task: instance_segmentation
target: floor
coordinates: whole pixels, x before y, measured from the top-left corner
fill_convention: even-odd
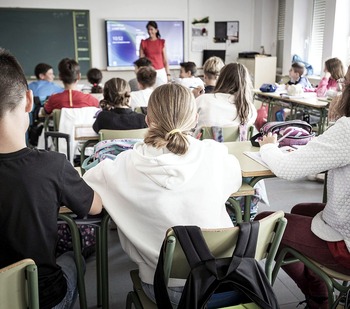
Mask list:
[[[275,178],[265,179],[270,205],[269,207],[263,204],[259,207],[259,211],[268,210],[281,210],[288,212],[293,205],[302,202],[318,202],[322,201],[323,184],[305,179],[297,182],[291,182]],[[137,267],[128,257],[121,248],[116,230],[110,230],[109,235],[109,258],[110,308],[114,309],[125,308],[125,303],[127,294],[132,288],[129,271]],[[281,271],[274,285],[274,289],[280,305],[280,309],[293,309],[304,299],[302,294],[292,280],[282,271]],[[96,303],[96,276],[95,257],[93,256],[87,260],[87,268],[85,278],[87,293],[88,308],[97,308]],[[74,309],[79,309],[79,302],[77,302]]]

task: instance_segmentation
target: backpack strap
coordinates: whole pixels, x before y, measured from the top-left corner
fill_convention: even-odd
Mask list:
[[[211,253],[206,243],[200,228],[197,226],[174,226],[173,229],[176,235],[177,239],[181,245],[191,269],[195,267],[199,263],[210,260],[215,260],[215,257]]]

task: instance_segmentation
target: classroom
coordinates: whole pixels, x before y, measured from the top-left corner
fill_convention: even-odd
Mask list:
[[[241,138],[241,130],[245,131],[248,127],[236,127],[237,135],[235,141],[224,141],[225,133],[224,126],[213,124],[210,138],[223,143],[229,148],[228,153],[236,156],[238,165],[228,162],[224,156],[216,162],[208,158],[202,162],[203,166],[212,164],[216,165],[218,161],[222,162],[223,169],[220,181],[214,185],[215,180],[221,172],[215,172],[212,177],[212,187],[205,183],[210,180],[211,174],[207,174],[203,171],[196,176],[203,186],[201,196],[189,196],[189,203],[195,203],[196,199],[205,204],[214,199],[209,193],[218,190],[218,196],[225,195],[226,187],[230,185],[236,188],[229,200],[225,199],[229,215],[234,222],[249,221],[258,213],[259,219],[265,220],[265,215],[259,217],[262,212],[269,211],[279,215],[279,211],[285,212],[283,216],[292,222],[297,223],[295,216],[314,217],[315,213],[311,215],[296,211],[303,211],[292,207],[300,203],[317,203],[317,207],[313,205],[312,211],[321,210],[328,219],[321,219],[322,215],[317,211],[317,227],[313,230],[316,223],[309,217],[307,221],[302,221],[299,238],[305,237],[305,242],[317,240],[327,247],[328,255],[333,255],[334,251],[340,254],[340,258],[334,258],[337,274],[335,279],[347,281],[347,287],[342,287],[334,283],[336,294],[329,292],[323,282],[321,288],[315,292],[311,289],[305,292],[309,288],[305,282],[299,284],[304,290],[300,289],[292,279],[294,269],[283,266],[277,273],[265,269],[269,281],[276,274],[276,282],[273,286],[274,297],[269,295],[271,303],[277,302],[276,308],[286,309],[299,308],[326,308],[350,308],[350,266],[349,261],[350,253],[350,229],[348,223],[340,219],[340,213],[345,218],[350,219],[348,211],[341,205],[350,203],[350,194],[343,181],[350,178],[350,161],[345,155],[349,149],[349,145],[334,137],[336,131],[340,135],[345,130],[350,130],[347,120],[350,116],[350,108],[346,109],[340,102],[342,98],[350,105],[350,96],[345,95],[350,85],[345,74],[350,66],[350,6],[349,0],[218,0],[214,1],[206,0],[180,0],[176,1],[160,0],[153,0],[145,1],[137,0],[123,3],[119,1],[107,0],[101,2],[88,0],[50,2],[43,0],[0,0],[0,19],[2,9],[35,9],[45,10],[49,14],[56,12],[88,12],[84,21],[87,26],[83,35],[88,37],[86,45],[77,46],[76,41],[73,46],[77,56],[79,49],[83,53],[75,59],[81,64],[82,78],[77,82],[81,90],[88,84],[86,73],[90,68],[97,68],[101,71],[103,76],[100,84],[105,84],[113,79],[122,79],[128,81],[135,79],[134,58],[125,60],[125,64],[120,64],[121,59],[115,62],[109,47],[110,43],[108,39],[114,35],[109,33],[107,28],[121,22],[125,23],[126,27],[132,27],[134,22],[154,20],[160,22],[178,24],[183,28],[173,36],[177,44],[171,45],[167,39],[166,44],[170,51],[170,59],[173,54],[176,59],[174,64],[170,63],[168,78],[169,84],[174,85],[182,70],[182,62],[193,62],[197,67],[197,75],[204,80],[205,73],[203,67],[205,60],[206,54],[224,57],[225,65],[232,65],[231,71],[239,65],[245,67],[254,87],[254,98],[250,103],[254,106],[254,117],[248,114],[244,115],[247,119],[259,116],[259,110],[266,106],[266,121],[278,120],[278,112],[283,110],[283,120],[292,119],[294,114],[297,118],[302,113],[301,119],[310,122],[310,140],[321,135],[322,142],[309,144],[310,154],[304,153],[301,157],[291,155],[286,164],[282,164],[282,156],[270,145],[288,139],[288,135],[273,141],[274,136],[261,137],[259,149],[251,150],[254,148],[249,140]],[[143,229],[148,224],[160,229],[155,221],[141,214],[136,215],[129,223],[125,218],[133,212],[127,211],[118,218],[117,210],[123,212],[123,206],[118,206],[113,210],[109,205],[118,202],[122,205],[123,198],[113,197],[96,179],[112,182],[110,188],[115,186],[116,190],[123,190],[132,192],[129,202],[143,199],[152,201],[152,193],[157,194],[151,186],[142,190],[137,186],[131,188],[119,180],[114,180],[113,174],[108,172],[105,164],[105,170],[100,169],[95,174],[89,170],[78,169],[85,181],[92,189],[88,189],[82,185],[81,189],[85,196],[83,209],[75,205],[77,212],[86,215],[88,199],[91,203],[90,214],[96,214],[98,208],[104,206],[103,215],[99,219],[84,222],[78,219],[71,224],[69,215],[62,213],[60,219],[66,221],[72,230],[77,228],[75,223],[94,226],[96,239],[96,252],[89,255],[86,261],[85,280],[83,272],[83,263],[76,261],[80,258],[74,257],[78,275],[77,283],[79,294],[73,308],[125,308],[155,308],[155,304],[149,299],[159,298],[159,290],[154,292],[152,284],[142,281],[139,277],[149,278],[149,272],[151,268],[156,266],[154,260],[154,254],[159,255],[159,250],[155,253],[152,247],[153,243],[147,248],[143,243],[142,234],[155,236],[159,230],[145,233]],[[335,82],[341,83],[343,88],[338,89],[339,105],[335,105],[340,111],[340,116],[335,120],[329,118],[330,95],[323,95],[316,98],[316,90],[312,93],[301,97],[285,92],[280,93],[278,88],[274,94],[262,93],[259,89],[263,84],[274,85],[278,83],[283,86],[291,77],[290,72],[293,59],[298,59],[306,68],[311,65],[311,73],[306,76],[314,88],[317,86],[328,72],[325,63],[328,59],[337,57],[343,65],[344,75]],[[18,55],[18,60],[23,66],[24,74],[29,84],[35,80],[34,66],[41,61],[35,60],[30,64],[30,57],[21,62],[20,57],[25,56],[27,52],[27,48],[16,45],[23,54]],[[135,158],[122,154],[126,163],[125,167],[117,169],[121,174],[125,173],[125,177],[139,179],[145,182],[153,177],[130,169],[129,162]],[[91,136],[90,130],[88,135],[83,137],[83,153],[78,159],[81,165],[88,156],[84,152],[85,148],[105,139],[96,129]],[[307,256],[309,252],[304,252],[300,259],[305,265],[305,273],[309,281],[320,281],[312,261],[308,260]],[[175,201],[180,195],[185,196],[187,191],[182,189],[175,195],[168,195],[175,200],[166,201],[164,196],[159,194],[159,199],[154,199],[156,203],[164,203],[168,208],[175,205]],[[274,233],[283,235],[283,230],[289,237],[291,228],[288,231],[288,222],[281,218],[276,220]],[[50,62],[56,77],[54,81],[59,86],[66,86],[65,82],[58,78],[58,67],[60,60],[67,56],[63,54],[61,58],[57,57]],[[152,123],[162,120],[151,120],[156,114],[152,112],[149,116],[150,120],[144,116],[139,119],[142,123],[139,129],[144,133]],[[164,139],[169,140],[183,132],[177,127],[167,129]],[[197,98],[191,101],[185,94],[177,91],[177,95],[186,100],[197,103],[197,107],[204,103],[199,103],[201,97],[212,94],[197,95],[193,92]],[[156,174],[153,181],[168,189],[178,185],[166,181],[161,185],[163,179]],[[35,40],[32,45],[41,46],[50,46],[54,49],[57,42],[52,42],[48,39],[44,41]],[[261,194],[254,214],[251,205],[257,193]],[[94,108],[89,111],[89,116],[99,117],[96,110],[100,108],[95,102]],[[199,134],[192,126],[195,136],[204,139],[205,130],[201,129]],[[178,302],[182,292],[182,286],[180,292],[176,291],[177,286],[175,286],[174,299]],[[0,47],[7,49],[7,46],[2,46],[1,37],[7,31],[3,27],[0,31]],[[291,146],[294,148],[288,151],[301,153],[306,149]],[[232,214],[241,206],[245,206],[239,217],[237,213],[232,218]],[[67,141],[67,147],[76,147],[74,138]],[[327,210],[328,203],[336,208],[337,215],[333,217],[334,209]],[[124,235],[127,231],[135,234],[131,240]],[[260,265],[264,267],[270,263],[276,264],[272,261],[264,260]],[[196,193],[199,186],[191,185],[189,190]],[[140,268],[140,275],[133,273],[130,277],[130,271]],[[225,178],[229,170],[237,177]],[[64,34],[60,43],[63,51],[66,47],[63,43],[65,39]],[[2,278],[0,270],[0,288],[6,284]],[[27,33],[22,33],[26,43],[30,38]],[[218,156],[222,155],[220,151],[207,150]],[[4,292],[0,294],[0,308],[7,308],[2,306],[1,297],[5,298]],[[216,221],[214,212],[208,211],[213,221]],[[79,241],[73,237],[73,250]],[[79,28],[79,19],[75,19],[74,27]],[[275,242],[281,241],[274,238],[269,245],[273,247]],[[151,287],[151,291],[138,294],[136,290],[145,291]],[[323,153],[315,159],[311,156],[318,152]],[[0,163],[2,160],[3,151],[0,144]],[[143,297],[147,298],[144,307],[138,303],[144,301]],[[213,306],[209,308],[222,308],[230,305]],[[320,161],[325,166],[325,170],[320,170]],[[144,268],[140,265],[149,263],[153,264]],[[126,147],[133,148],[135,140],[132,145],[121,145]],[[255,155],[250,154],[249,161],[247,153],[254,151]],[[209,228],[218,228],[214,222]],[[238,305],[226,308],[244,308]],[[136,134],[127,138],[140,138]],[[226,222],[221,218],[217,217],[218,222]],[[140,227],[137,220],[144,220]],[[140,46],[139,38],[136,38],[136,44]],[[69,127],[72,132],[77,135],[77,131]],[[153,140],[154,151],[158,148]],[[308,120],[317,118],[313,124]],[[104,97],[101,92],[98,102]],[[89,236],[90,231],[86,227],[85,231]],[[290,253],[299,250],[299,247],[293,251],[285,251]],[[170,282],[180,279],[169,278]],[[124,231],[118,235],[118,228]],[[81,131],[86,130],[85,126],[81,126]],[[188,177],[187,173],[183,173],[183,178]],[[295,213],[290,215],[289,212],[295,209]],[[138,253],[137,246],[143,247]],[[310,295],[314,293],[324,293],[320,295]],[[341,90],[344,90],[344,97],[341,96]],[[73,164],[74,153],[70,158]],[[327,132],[328,127],[335,130]],[[0,141],[2,141],[2,132],[0,132]],[[311,172],[304,175],[306,169]],[[152,250],[152,257],[147,256]],[[140,285],[135,288],[135,281]],[[329,142],[330,147],[323,146]],[[227,227],[233,224],[230,220],[230,225],[222,225]],[[11,140],[8,135],[5,141]],[[49,30],[45,35],[49,38]],[[0,112],[0,131],[1,129],[1,116]],[[135,208],[141,210],[142,205]],[[236,146],[242,141],[241,147]],[[235,29],[229,31],[229,26]],[[148,155],[148,150],[142,150]],[[183,149],[181,155],[187,152]],[[178,172],[171,170],[170,174]],[[320,249],[317,253],[325,252]],[[170,92],[176,90],[168,88]],[[312,268],[314,272],[310,271],[308,267]],[[335,303],[332,307],[331,300]],[[0,27],[4,24],[0,21]],[[70,33],[66,37],[74,35]],[[117,36],[112,40],[118,40]],[[183,207],[183,213],[187,212]],[[198,217],[203,218],[204,214]],[[158,99],[154,95],[154,100]],[[237,113],[237,117],[242,115]],[[175,154],[180,154],[169,150]],[[153,156],[155,152],[150,152]],[[328,170],[328,174],[323,172]],[[197,211],[202,211],[198,207]],[[333,225],[338,227],[333,229]],[[61,233],[71,233],[65,231]],[[78,228],[75,232],[79,233]],[[319,231],[323,229],[324,233]]]

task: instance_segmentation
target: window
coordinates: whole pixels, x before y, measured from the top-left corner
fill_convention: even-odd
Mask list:
[[[286,1],[287,0],[279,0],[278,14],[278,18],[277,39],[277,53],[276,51],[277,57],[277,68],[280,73],[282,72],[283,62],[283,52],[284,42],[285,22]]]
[[[312,27],[311,34],[311,39],[308,56],[308,61],[313,67],[315,76],[321,74],[323,50],[323,43],[325,24],[325,14],[326,0],[314,0],[313,3]]]

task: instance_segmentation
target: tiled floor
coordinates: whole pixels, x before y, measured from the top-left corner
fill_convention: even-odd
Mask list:
[[[258,210],[276,210],[280,209],[288,212],[293,205],[302,202],[318,202],[322,201],[323,184],[306,180],[295,182],[290,182],[275,178],[265,180],[270,203],[270,208],[262,204]],[[110,308],[113,309],[125,308],[125,302],[127,293],[132,289],[129,273],[130,270],[136,268],[136,266],[123,251],[120,246],[116,230],[111,230],[109,236],[109,269],[110,291]],[[281,271],[275,283],[274,287],[281,309],[294,309],[303,298],[302,294],[292,280],[282,271]],[[95,257],[91,256],[87,262],[87,269],[85,278],[87,291],[88,308],[97,308],[96,303],[96,276]],[[78,301],[74,308],[79,309]]]

